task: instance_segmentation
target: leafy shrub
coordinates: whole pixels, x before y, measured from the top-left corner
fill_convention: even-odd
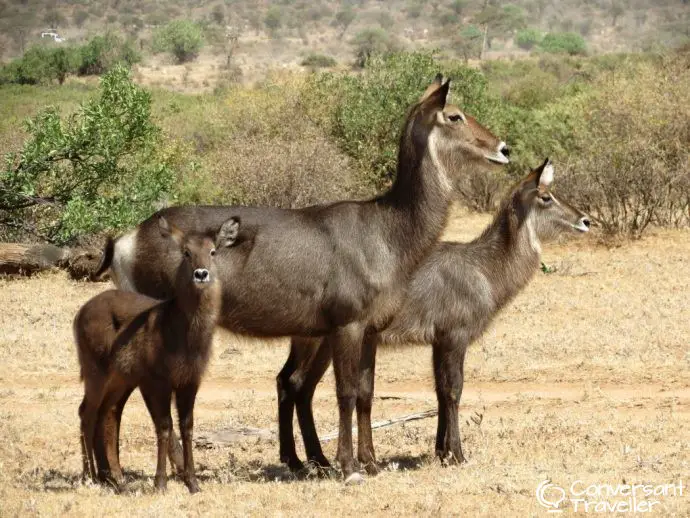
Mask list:
[[[550,33],[544,36],[540,44],[540,48],[546,52],[553,53],[566,53],[570,55],[586,54],[586,43],[580,34],[569,32],[563,33]]]
[[[55,108],[48,108],[26,123],[29,136],[19,153],[6,155],[4,170],[0,170],[0,207],[4,212],[4,224],[27,228],[40,238],[62,243],[70,241],[82,234],[105,229],[117,229],[131,226],[154,211],[156,203],[165,195],[173,192],[174,174],[167,159],[160,150],[159,131],[150,119],[150,95],[132,82],[126,68],[117,66],[102,78],[99,96],[83,103],[77,112],[64,120]]]
[[[468,25],[463,28],[453,42],[453,48],[466,60],[479,57],[482,49],[483,33],[476,25]]]
[[[543,37],[542,32],[535,28],[526,28],[528,29],[519,30],[515,38],[516,44],[521,48],[525,50],[529,50],[541,43]]]
[[[323,112],[311,114],[313,118],[320,121],[334,137],[343,151],[355,160],[365,181],[370,185],[379,187],[385,184],[396,169],[398,137],[408,107],[417,100],[439,69],[430,53],[396,53],[385,56],[375,56],[368,61],[362,74],[356,76],[343,74],[325,74],[317,76],[310,80],[306,95],[311,97],[305,104],[310,106],[327,107]],[[493,110],[492,101],[486,96],[486,82],[481,73],[468,67],[458,66],[445,71],[453,80],[453,98],[470,112],[481,119]]]
[[[269,8],[264,19],[264,22],[267,28],[272,32],[277,31],[282,25],[282,21],[283,15],[282,11],[280,7],[274,5]]]
[[[124,41],[114,33],[109,32],[102,36],[96,36],[79,49],[80,61],[78,68],[79,75],[99,75],[103,74],[119,64],[130,66],[140,61],[141,57],[130,42]]]
[[[65,80],[67,75],[75,72],[78,64],[78,54],[73,48],[64,46],[56,47],[40,46],[32,47],[22,56],[4,67],[0,73],[0,83],[33,84],[47,84],[57,80],[61,85]]]
[[[336,60],[332,57],[321,54],[316,54],[312,53],[307,56],[301,63],[302,66],[306,66],[314,68],[327,68],[336,66],[337,64]]]
[[[155,31],[153,39],[153,47],[155,52],[166,52],[170,53],[174,56],[178,63],[183,63],[191,61],[195,59],[204,45],[204,38],[201,27],[196,23],[185,20],[176,20]]]
[[[388,54],[395,51],[399,46],[395,38],[381,28],[368,28],[357,33],[352,42],[355,46],[356,58],[356,65],[362,68],[371,56]]]
[[[83,27],[84,23],[89,17],[89,12],[82,9],[76,9],[73,14],[73,21],[75,25],[79,28]]]
[[[690,94],[686,86],[690,80],[690,59],[673,56],[660,63],[644,63],[626,64],[614,72],[605,74],[595,82],[581,116],[585,123],[574,135],[574,147],[578,151],[570,158],[570,167],[564,186],[569,197],[593,216],[607,234],[620,234],[638,238],[650,224],[677,226],[690,224],[690,151],[687,145],[690,138]]]

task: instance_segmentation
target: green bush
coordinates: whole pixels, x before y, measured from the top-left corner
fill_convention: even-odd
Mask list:
[[[353,40],[355,48],[357,66],[362,67],[366,64],[367,60],[376,55],[383,55],[396,51],[399,46],[395,38],[383,29],[379,28],[369,28],[361,31],[356,34]]]
[[[4,169],[0,169],[0,207],[5,225],[16,226],[26,229],[41,239],[61,243],[68,242],[83,234],[106,229],[122,229],[135,224],[153,212],[156,205],[163,197],[173,195],[174,175],[169,160],[161,150],[158,128],[151,121],[151,95],[133,83],[125,66],[117,66],[102,77],[99,96],[87,101],[70,117],[62,118],[56,108],[48,108],[27,122],[26,129],[29,135],[20,152],[6,155]]]
[[[125,41],[113,33],[109,32],[102,36],[96,36],[79,49],[79,60],[78,71],[79,75],[100,75],[105,73],[118,64],[123,64],[130,67],[141,60],[141,56],[135,49],[131,42]]]
[[[516,44],[521,48],[525,50],[529,50],[541,43],[543,37],[542,32],[535,28],[529,28],[518,31],[515,40]]]
[[[267,28],[272,32],[277,31],[282,25],[283,12],[279,6],[274,5],[269,8],[264,19],[264,22]]]
[[[64,46],[55,47],[41,46],[34,46],[27,50],[24,55],[5,66],[0,71],[0,83],[31,84],[47,84],[57,81],[61,85],[65,80],[67,75],[75,72],[79,62],[78,53],[73,48]]]
[[[358,75],[338,74],[322,74],[310,79],[308,91],[313,98],[305,104],[329,108],[324,112],[313,114],[314,118],[320,121],[348,155],[355,159],[364,178],[371,185],[382,186],[395,171],[399,132],[409,106],[415,102],[440,69],[430,53],[394,53],[386,56],[378,55],[368,60],[363,73]],[[486,96],[486,81],[480,72],[464,66],[456,66],[445,71],[453,80],[453,100],[483,120],[494,109],[493,101]]]
[[[586,54],[586,45],[585,41],[581,35],[573,32],[566,32],[564,33],[550,33],[544,36],[539,46],[543,51],[551,53],[566,53],[570,55]]]
[[[169,23],[155,32],[153,38],[153,47],[156,52],[166,52],[170,53],[174,56],[178,63],[183,63],[191,61],[197,57],[205,42],[201,27],[196,23],[185,20],[176,20]]]
[[[336,66],[337,64],[336,60],[330,56],[325,55],[321,54],[316,54],[312,53],[302,60],[301,65],[306,66],[313,68],[327,68]]]

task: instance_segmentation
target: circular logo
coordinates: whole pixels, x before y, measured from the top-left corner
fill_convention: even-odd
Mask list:
[[[548,480],[543,480],[538,486],[536,490],[536,497],[539,504],[548,509],[548,512],[563,512],[559,508],[560,504],[565,500],[566,494],[565,490],[559,486],[553,484]]]

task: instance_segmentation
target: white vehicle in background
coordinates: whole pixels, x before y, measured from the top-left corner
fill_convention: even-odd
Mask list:
[[[65,38],[59,36],[59,35],[56,30],[50,29],[49,30],[41,32],[41,37],[42,39],[47,38],[51,38],[54,42],[59,43],[64,42]]]

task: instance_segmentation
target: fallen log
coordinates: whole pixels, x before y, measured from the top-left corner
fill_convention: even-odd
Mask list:
[[[30,276],[35,273],[55,268],[66,269],[73,279],[91,279],[93,273],[96,269],[100,260],[101,250],[72,249],[60,247],[50,244],[0,243],[0,274],[21,275]]]

